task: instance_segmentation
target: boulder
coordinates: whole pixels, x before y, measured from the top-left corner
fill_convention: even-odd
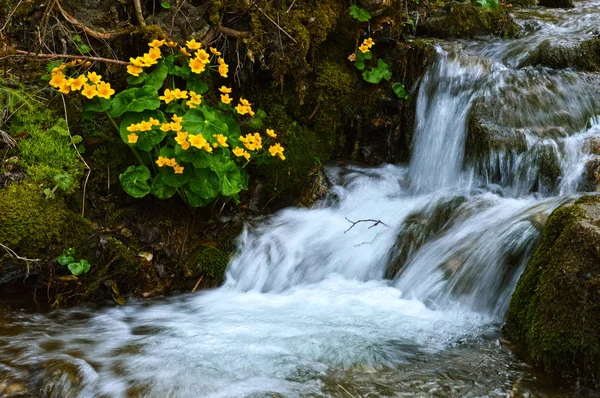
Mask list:
[[[547,66],[556,69],[562,69],[569,68],[591,72],[596,72],[600,71],[600,38],[594,38],[579,42],[548,40],[541,44],[531,59],[525,62],[528,64]]]
[[[544,229],[541,240],[532,258],[521,276],[513,293],[507,318],[503,331],[507,337],[524,344],[535,365],[539,366],[548,372],[579,377],[584,382],[598,387],[600,379],[600,196],[586,196],[555,210]]]

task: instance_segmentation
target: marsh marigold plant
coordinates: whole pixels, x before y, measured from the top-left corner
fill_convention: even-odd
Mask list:
[[[131,166],[119,176],[125,192],[138,199],[150,194],[160,199],[167,199],[178,194],[190,205],[195,207],[204,206],[220,197],[239,201],[238,193],[248,187],[248,176],[244,168],[252,161],[265,162],[272,158],[285,161],[284,148],[277,140],[277,134],[272,129],[242,133],[238,121],[242,118],[254,118],[255,112],[249,100],[240,97],[236,100],[231,86],[224,79],[228,78],[229,67],[216,47],[205,49],[203,44],[192,39],[183,46],[169,40],[152,40],[148,52],[130,60],[127,66],[128,88],[118,93],[97,72],[83,72],[90,66],[90,62],[76,61],[66,63],[52,70],[50,85],[65,95],[77,92],[85,98],[82,117],[91,118],[97,113],[105,113],[113,123],[124,143],[130,147],[140,164]],[[219,80],[220,102],[217,109],[208,105],[203,97],[209,86],[204,82],[213,75]],[[264,112],[260,111],[256,117],[265,118]]]

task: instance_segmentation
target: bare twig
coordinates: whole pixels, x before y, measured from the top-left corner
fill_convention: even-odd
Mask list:
[[[14,50],[14,54],[8,54],[1,57],[0,58],[1,59],[18,56],[21,57],[32,57],[48,59],[55,59],[59,58],[66,59],[78,59],[97,62],[112,63],[122,65],[128,65],[131,63],[124,61],[100,57],[84,56],[80,55],[58,54],[50,54],[32,53],[27,51],[19,50]]]
[[[286,35],[295,43],[297,43],[297,41],[288,33],[278,24],[263,11],[260,7],[256,6],[259,11],[270,21],[275,25],[277,26],[279,30],[280,30]]]
[[[297,0],[293,0],[291,4],[287,10],[286,13],[289,13],[292,8],[294,5],[296,1]]]
[[[23,0],[19,0],[19,1],[17,4],[11,11],[7,17],[7,18],[3,26],[0,30],[0,32],[4,31],[10,21],[11,18],[15,12],[19,7],[21,4]]]
[[[357,398],[355,396],[351,394],[348,390],[343,387],[342,385],[338,384],[338,388],[339,387],[351,397],[353,398]]]
[[[4,248],[10,256],[19,260],[27,262],[38,262],[43,261],[40,259],[31,259],[19,256],[16,252],[7,246],[1,243],[0,242],[0,247]]]
[[[87,163],[79,151],[76,145],[73,140],[69,126],[68,119],[68,114],[65,100],[64,95],[60,95],[62,100],[64,109],[64,114],[68,132],[71,139],[71,143],[78,155],[81,160],[84,164],[86,169],[86,175],[83,188],[82,199],[82,217],[86,216],[85,215],[85,209],[86,191],[87,185],[89,178],[92,169]]]
[[[370,219],[366,219],[355,221],[351,221],[350,219],[346,218],[345,219],[349,222],[353,224],[345,231],[343,232],[345,233],[349,231],[356,225],[360,223],[367,222],[372,222],[373,224],[367,229],[370,229],[380,224],[389,227],[389,226],[380,220]]]
[[[146,24],[143,16],[142,7],[140,0],[133,0],[134,5],[136,13],[136,16],[141,27],[142,26],[146,26]]]
[[[197,289],[199,285],[203,279],[204,275],[202,275],[197,282],[192,290],[192,293],[194,293]]]
[[[238,38],[242,37],[246,37],[250,35],[250,32],[246,31],[240,31],[229,28],[220,25],[219,30],[220,32],[227,36],[232,37]]]

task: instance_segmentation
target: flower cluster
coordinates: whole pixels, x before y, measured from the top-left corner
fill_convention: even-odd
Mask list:
[[[260,151],[263,147],[263,141],[261,136],[257,131],[253,134],[249,134],[239,137],[239,140],[245,148],[235,146],[232,152],[236,157],[243,157],[249,161],[252,155],[249,151]],[[269,146],[269,152],[273,157],[278,156],[281,160],[285,160],[285,156],[283,155],[284,149],[279,143]],[[272,129],[266,129],[267,135],[272,138],[278,137]]]
[[[156,164],[160,167],[168,166],[173,168],[175,174],[182,174],[184,170],[184,167],[179,165],[176,160],[175,158],[169,158],[161,156],[159,156],[157,162],[156,160]]]
[[[56,88],[63,94],[68,94],[72,91],[80,91],[82,95],[89,99],[91,99],[97,96],[108,100],[115,92],[108,83],[102,81],[102,77],[94,72],[89,72],[86,74],[81,74],[76,77],[68,77],[62,72],[67,68],[77,66],[77,65],[86,67],[92,65],[88,62],[80,60],[75,60],[57,67],[52,70],[52,76],[49,85]]]
[[[155,127],[161,125],[160,121],[155,119],[151,117],[148,121],[142,121],[136,124],[132,124],[127,127],[127,131],[131,133],[127,136],[129,144],[135,144],[138,140],[140,136],[136,132],[142,132],[151,131]]]
[[[362,53],[367,53],[375,43],[374,42],[371,37],[367,39],[365,39],[359,49]]]
[[[235,108],[238,114],[243,115],[248,114],[253,117],[255,114],[252,109],[250,104],[249,101],[243,98],[240,98],[240,102]]]

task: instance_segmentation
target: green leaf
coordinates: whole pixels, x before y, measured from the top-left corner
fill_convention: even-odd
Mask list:
[[[158,90],[162,87],[167,76],[169,68],[165,61],[160,60],[153,71],[147,75],[146,80],[146,84],[152,87],[157,90]]]
[[[49,200],[50,199],[55,199],[56,197],[54,192],[50,188],[46,188],[42,190],[45,196],[45,199]]]
[[[175,195],[176,191],[176,188],[170,186],[164,183],[163,176],[165,175],[161,172],[153,178],[151,189],[152,194],[159,199],[163,200],[168,199]]]
[[[498,8],[499,4],[498,5],[498,0],[478,0],[475,2],[484,8],[493,10]]]
[[[123,173],[119,177],[122,186],[126,193],[135,198],[142,198],[152,191],[148,181],[150,178],[150,170],[145,166],[131,166]]]
[[[76,145],[80,144],[83,140],[83,138],[79,135],[73,135],[71,138],[71,143],[75,145]]]
[[[193,164],[194,168],[199,169],[208,168],[215,172],[222,169],[224,164],[231,162],[229,156],[221,154],[210,154],[202,150],[197,151],[193,159]]]
[[[172,168],[168,168],[161,172],[162,176],[162,180],[165,184],[174,188],[178,188],[181,187],[187,183],[189,179],[192,174],[192,168],[188,166],[189,167],[184,167],[183,173],[176,174]]]
[[[185,162],[192,162],[195,156],[196,156],[196,152],[192,149],[184,150],[183,149],[180,145],[176,145],[174,149],[174,151],[173,156],[177,159],[178,163]]]
[[[118,93],[112,100],[113,105],[110,113],[112,117],[119,117],[127,112],[142,112],[146,110],[154,110],[159,108],[161,104],[159,98],[157,90],[152,86],[147,85],[140,88],[131,88]]]
[[[201,196],[193,192],[189,186],[190,185],[186,185],[184,188],[184,192],[188,200],[189,205],[193,207],[203,207],[210,203],[212,200],[202,198]]]
[[[382,79],[390,81],[392,74],[389,68],[389,65],[385,63],[382,59],[379,59],[377,66],[372,68],[368,71],[363,71],[363,79],[369,83],[376,84],[380,83]]]
[[[400,83],[394,83],[392,86],[393,91],[394,91],[398,98],[403,99],[407,99],[409,98],[409,94],[406,90],[404,85]]]
[[[266,119],[267,115],[267,113],[262,109],[258,109],[256,112],[256,117],[257,117],[262,120]]]
[[[364,53],[362,51],[358,50],[356,52],[356,56],[355,67],[359,70],[363,70],[365,67],[365,60],[371,60],[373,55],[371,51]]]
[[[154,147],[162,142],[166,135],[166,133],[160,130],[159,126],[155,126],[152,130],[143,132],[136,132],[139,138],[136,144],[128,144],[128,135],[131,134],[127,129],[131,124],[136,124],[142,121],[148,121],[151,117],[158,120],[162,123],[166,123],[166,119],[163,113],[159,111],[144,111],[139,113],[126,113],[122,118],[120,124],[120,135],[124,143],[128,145],[133,146],[147,152],[151,151]]]
[[[196,74],[192,74],[187,80],[186,89],[190,91],[193,91],[198,94],[203,94],[207,92],[209,88],[207,84],[202,80],[201,75]]]
[[[74,261],[74,257],[68,254],[64,253],[62,253],[58,258],[57,260],[60,265],[67,265],[72,262]]]
[[[101,113],[109,110],[113,102],[110,100],[98,97],[94,97],[93,99],[89,100],[85,100],[82,108],[82,112],[81,116],[82,120],[89,120],[93,118],[96,113]]]
[[[369,11],[363,8],[361,8],[355,5],[352,5],[349,9],[349,14],[355,19],[361,22],[367,22],[371,19],[371,15]]]
[[[161,7],[165,9],[170,9],[171,7],[170,3],[167,1],[162,1],[161,3]]]
[[[220,185],[220,190],[223,196],[234,196],[238,194],[243,188],[243,180],[241,170],[233,161],[231,161],[223,165],[217,170],[215,170],[218,176]]]
[[[212,171],[208,169],[196,169],[195,174],[190,177],[188,184],[190,190],[204,199],[212,199],[217,197],[220,191],[220,182],[218,176]]]
[[[183,128],[191,134],[195,134],[202,133],[207,140],[211,139],[213,134],[223,134],[229,137],[229,127],[225,121],[226,119],[221,112],[207,107],[203,107],[199,109],[192,109],[184,115]]]
[[[259,118],[257,117],[255,117],[250,119],[249,124],[252,130],[258,130],[262,129],[263,125],[263,121]]]
[[[63,191],[67,191],[69,189],[73,186],[73,180],[71,174],[65,173],[63,174],[58,174],[54,176],[53,180],[56,184],[59,189]]]
[[[138,86],[143,84],[146,80],[147,76],[148,76],[146,72],[142,72],[137,76],[129,75],[127,78],[127,82],[129,86]]]
[[[87,273],[90,269],[90,263],[86,260],[81,260],[78,262],[72,262],[68,264],[68,268],[71,272],[73,275],[78,276],[82,274],[83,273]]]

